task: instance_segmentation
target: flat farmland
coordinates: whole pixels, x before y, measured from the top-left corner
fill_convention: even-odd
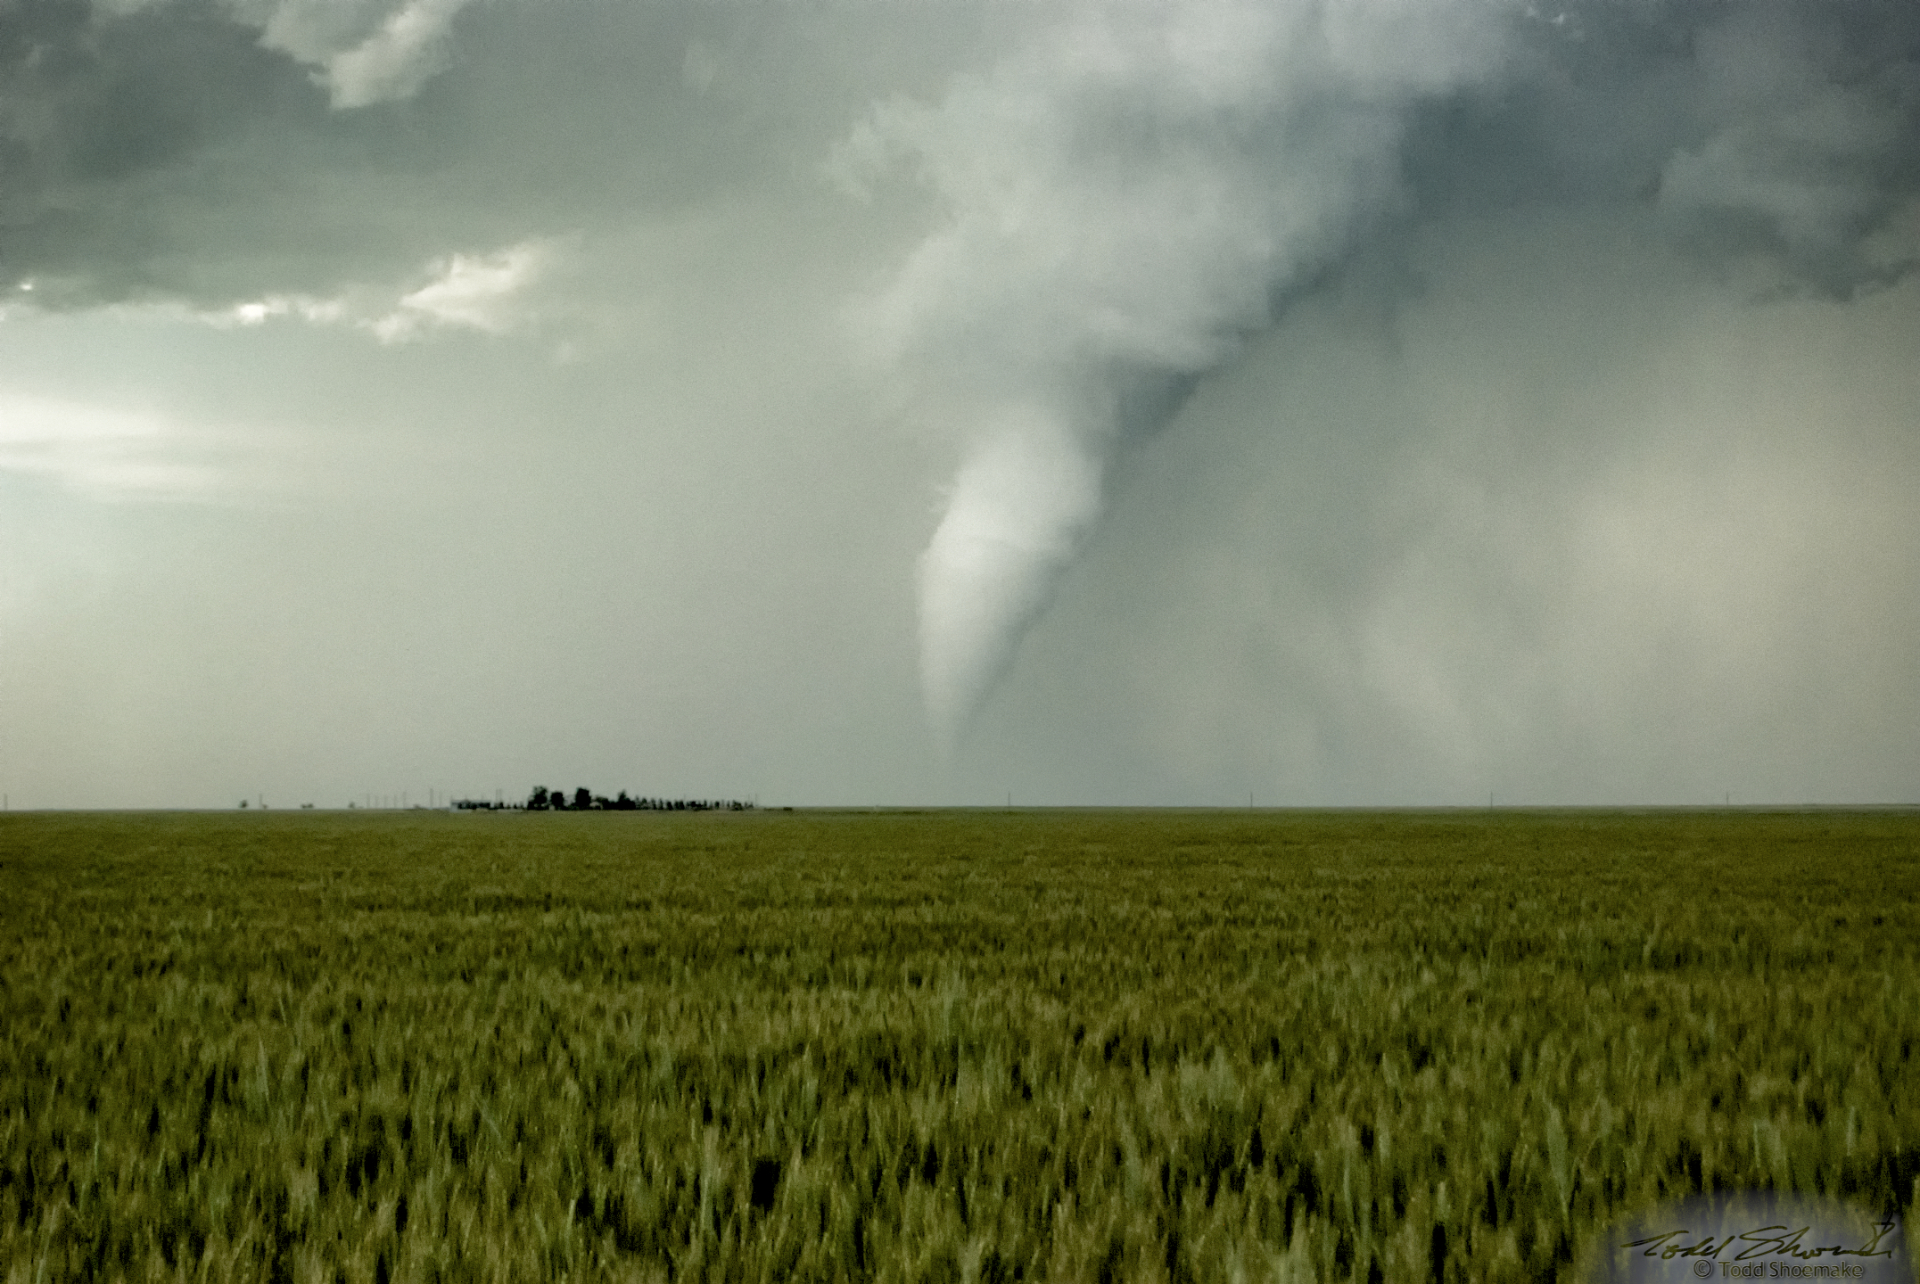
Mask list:
[[[784,813],[425,813],[19,814],[0,816],[0,1269],[5,1280],[398,1280],[1499,1281],[1561,1278],[1612,1218],[1691,1193],[1735,1188],[1824,1193],[1913,1219],[1920,1175],[1920,817],[1912,813],[802,812]]]

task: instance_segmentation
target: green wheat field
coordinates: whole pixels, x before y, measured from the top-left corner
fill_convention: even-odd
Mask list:
[[[1920,813],[758,812],[754,813],[482,813],[14,814],[0,817],[0,1270],[7,1283],[64,1280],[1469,1281],[1562,1279],[1614,1218],[1699,1191],[1823,1192],[1920,1222]]]

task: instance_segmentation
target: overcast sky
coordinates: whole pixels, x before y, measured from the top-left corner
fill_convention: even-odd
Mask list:
[[[525,795],[531,786],[835,803],[1339,804],[1920,802],[1920,190],[1920,6],[1897,0],[293,0],[0,0],[0,785],[12,807],[339,805],[377,795]]]

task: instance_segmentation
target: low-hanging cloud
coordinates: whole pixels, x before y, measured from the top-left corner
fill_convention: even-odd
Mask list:
[[[1719,264],[1762,272],[1768,288],[1844,297],[1904,275],[1912,260],[1876,238],[1914,197],[1920,96],[1920,24],[1911,8],[1871,3],[1525,5],[1497,0],[1212,0],[1179,6],[1121,3],[1084,7],[986,74],[958,79],[937,104],[883,104],[848,140],[841,169],[906,158],[947,213],[860,315],[867,343],[921,417],[961,434],[968,452],[920,565],[923,688],[931,722],[949,740],[964,730],[1095,529],[1115,461],[1175,414],[1193,380],[1232,361],[1247,337],[1357,254],[1387,246],[1430,207],[1558,199],[1640,207]]]

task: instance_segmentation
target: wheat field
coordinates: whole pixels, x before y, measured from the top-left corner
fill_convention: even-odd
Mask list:
[[[1690,1193],[1740,1188],[1829,1194],[1912,1219],[1920,1180],[1920,818],[1912,813],[804,812],[784,813],[7,814],[0,828],[0,1274],[9,1284],[77,1279],[252,1281],[1525,1281],[1564,1278],[1615,1217]]]

